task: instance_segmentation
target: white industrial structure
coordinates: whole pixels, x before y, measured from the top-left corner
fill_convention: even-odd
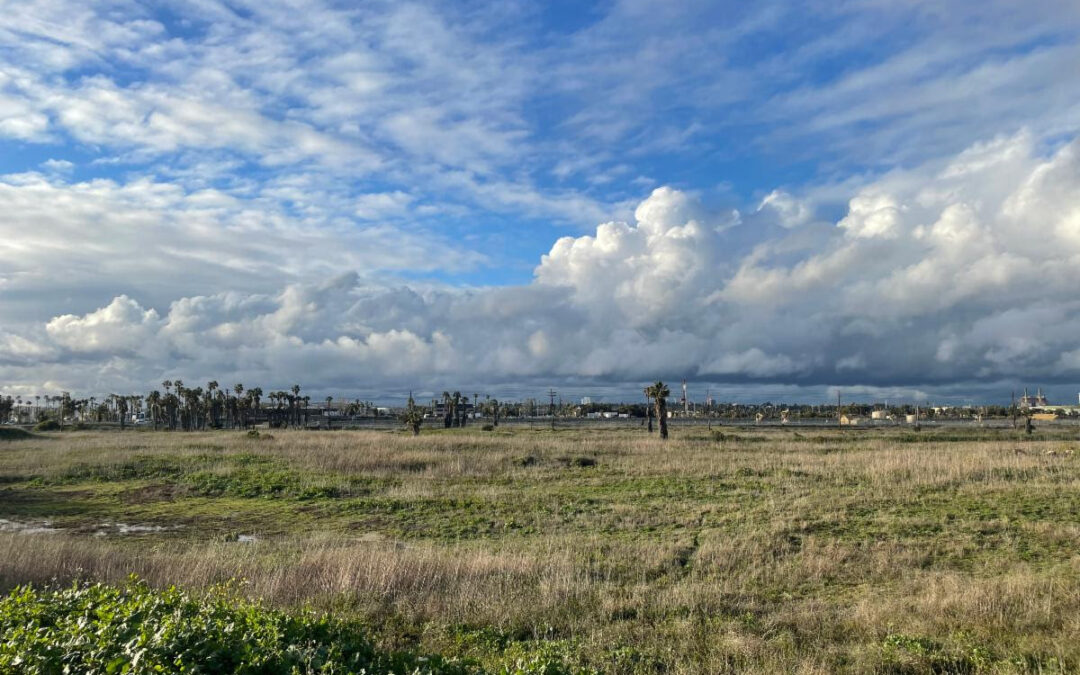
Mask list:
[[[1046,398],[1041,391],[1041,387],[1038,388],[1035,396],[1030,396],[1026,387],[1024,393],[1019,402],[1019,408],[1024,409],[1046,407],[1048,403]]]

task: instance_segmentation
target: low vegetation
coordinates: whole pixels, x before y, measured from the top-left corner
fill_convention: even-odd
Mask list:
[[[195,597],[173,587],[157,591],[134,581],[120,588],[95,584],[42,592],[29,587],[18,588],[0,602],[0,670],[24,673],[230,673],[234,672],[289,675],[293,673],[365,673],[373,675],[394,673],[455,674],[468,672],[462,665],[445,662],[437,657],[422,658],[408,653],[384,653],[376,650],[364,639],[361,627],[310,612],[284,613],[231,597],[227,588]]]
[[[272,625],[329,625],[337,645],[369,644],[371,659],[441,657],[408,663],[489,672],[716,673],[720,672],[1049,673],[1080,670],[1080,444],[1070,427],[1045,426],[1029,437],[1022,432],[946,429],[920,432],[677,428],[665,444],[636,426],[604,430],[454,429],[424,434],[360,432],[309,433],[285,430],[250,436],[243,432],[38,434],[0,446],[0,590],[10,592],[3,614],[21,602],[44,609],[83,594],[103,603],[193,602],[190,611],[264,613]],[[45,649],[19,641],[6,655]],[[210,591],[233,580],[228,600]]]
[[[0,441],[21,440],[33,438],[33,434],[23,429],[16,427],[0,427]]]

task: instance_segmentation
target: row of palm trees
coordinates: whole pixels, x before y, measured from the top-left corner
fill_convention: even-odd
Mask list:
[[[454,428],[466,426],[469,415],[469,396],[458,391],[450,392],[445,390],[442,394],[444,428]],[[505,415],[511,410],[506,404],[502,404],[495,398],[485,394],[483,403],[479,399],[479,393],[472,393],[472,413],[482,415],[490,419],[493,426],[498,426],[500,417]],[[431,403],[431,411],[433,415],[437,409],[437,400],[433,399]]]
[[[205,387],[187,388],[181,380],[166,380],[161,384],[164,391],[154,390],[145,397],[148,418],[155,428],[194,430],[213,428],[243,428],[257,421],[267,420],[272,426],[305,426],[310,422],[311,396],[301,394],[301,386],[296,384],[287,390],[265,392],[259,387],[246,388],[239,382],[231,388],[223,387],[216,381],[209,381]],[[378,413],[378,409],[372,401],[357,401],[338,406],[343,414],[350,416]],[[326,396],[326,408],[330,409],[334,397]]]
[[[75,418],[82,421],[99,422],[117,422],[124,426],[131,410],[140,410],[142,397],[112,394],[100,399],[94,396],[86,398],[74,398],[65,392],[57,395],[13,396],[0,397],[0,421],[12,420],[20,423],[39,422],[51,419],[63,426],[66,421]]]
[[[231,388],[223,387],[215,380],[209,381],[205,387],[187,387],[179,380],[166,380],[161,383],[164,391],[154,390],[145,396],[147,420],[156,428],[194,430],[213,428],[234,428],[243,427],[262,410],[263,389],[256,387],[247,389],[239,382]],[[288,400],[288,417],[290,421],[296,417],[294,412],[298,404],[300,386],[295,384],[292,395],[285,392],[271,392],[268,397],[280,411]]]
[[[445,391],[442,394],[444,417],[444,427],[446,428],[466,426],[468,401],[468,395],[463,395],[458,391],[451,392]],[[474,394],[474,402],[473,409],[476,410],[476,405],[475,401],[478,397],[478,394]]]
[[[265,395],[270,404],[264,407],[264,390],[258,387],[246,388],[241,382],[226,388],[213,379],[204,387],[186,387],[181,379],[162,381],[162,390],[155,390],[142,397],[111,394],[100,400],[95,397],[75,399],[65,392],[57,396],[39,395],[32,397],[0,397],[0,421],[29,415],[31,421],[57,419],[62,427],[68,419],[96,422],[118,422],[122,429],[134,415],[153,424],[154,428],[197,430],[212,428],[242,428],[257,420],[266,419],[276,426],[300,426],[309,423],[310,397],[302,394],[300,385],[294,385],[288,390],[273,391]],[[666,399],[671,395],[668,386],[658,381],[643,390],[649,402],[648,428],[652,433],[654,412],[659,425],[660,438],[668,438]],[[459,391],[443,391],[442,396],[443,425],[447,428],[466,427],[468,418],[470,398]],[[475,392],[471,400],[473,411],[489,418],[494,426],[498,426],[500,415],[512,412],[510,407],[489,396],[482,403]],[[352,416],[379,412],[372,402],[357,401],[338,406],[344,415]],[[406,412],[409,427],[418,414],[422,420],[424,414],[410,395]],[[432,399],[431,412],[435,413],[438,401]],[[328,396],[325,400],[328,410],[334,398]]]
[[[272,405],[268,407],[263,406],[263,390],[258,387],[247,389],[239,382],[230,389],[221,387],[217,381],[209,381],[205,387],[186,387],[182,380],[166,380],[161,384],[164,391],[154,390],[144,396],[111,394],[100,400],[95,397],[81,399],[72,397],[66,392],[59,395],[39,395],[32,397],[0,397],[0,420],[5,421],[13,417],[20,422],[54,420],[62,427],[69,421],[119,423],[122,429],[135,417],[144,419],[156,428],[194,430],[212,428],[234,428],[246,426],[251,419],[267,417],[280,425],[298,425],[307,422],[310,397],[300,395],[301,387],[295,384],[289,391],[276,391],[266,395]]]

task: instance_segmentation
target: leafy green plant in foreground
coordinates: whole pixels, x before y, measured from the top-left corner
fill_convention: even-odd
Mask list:
[[[354,624],[311,613],[288,614],[236,599],[223,590],[197,597],[173,587],[158,592],[143,583],[133,581],[126,586],[78,585],[61,590],[43,591],[28,587],[17,588],[0,602],[0,672],[38,674],[77,672],[130,674],[153,673],[236,673],[265,675],[315,673],[411,673],[437,675],[470,672],[463,664],[401,653],[391,654],[376,651]]]
[[[0,601],[0,674],[47,675],[66,673],[99,673],[125,675],[164,673],[271,675],[333,674],[338,675],[480,675],[480,668],[469,662],[376,649],[364,636],[361,624],[307,611],[287,613],[239,598],[224,587],[203,595],[190,594],[173,586],[159,591],[134,578],[124,586],[78,584],[59,590],[43,590],[28,586],[18,587]],[[575,672],[558,659],[541,651],[508,655],[508,663],[496,669],[497,675],[570,675]]]

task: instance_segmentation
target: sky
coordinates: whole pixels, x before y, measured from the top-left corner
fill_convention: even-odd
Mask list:
[[[1055,402],[1076,402],[1080,372],[1080,4],[1063,0],[656,2],[421,2],[0,0],[0,394],[144,393],[169,378],[192,386],[212,380],[388,402],[455,389],[518,399],[557,389],[568,399],[636,400],[648,380],[688,381],[693,399],[824,402],[836,399],[1000,403],[1014,391],[1041,386]]]

